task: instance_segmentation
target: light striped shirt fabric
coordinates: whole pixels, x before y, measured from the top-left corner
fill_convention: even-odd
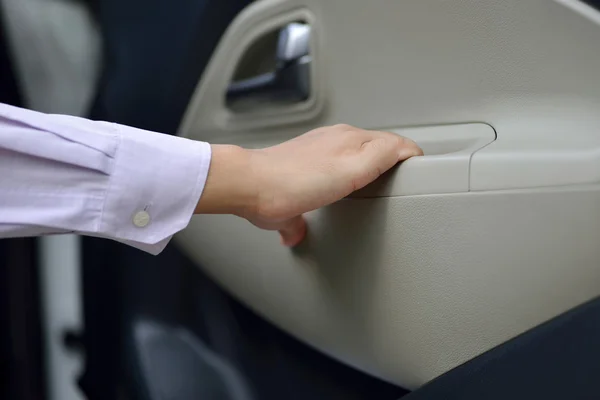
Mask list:
[[[47,114],[0,104],[0,237],[19,237],[72,232],[117,240],[153,254],[161,252],[174,234],[187,226],[206,183],[211,157],[210,144],[106,122],[94,121],[72,116]]]

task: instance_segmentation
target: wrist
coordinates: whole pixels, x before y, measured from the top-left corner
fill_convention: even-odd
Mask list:
[[[205,187],[195,210],[195,214],[226,214],[243,215],[249,213],[256,208],[258,196],[257,186],[252,166],[252,151],[231,145],[211,145],[211,161]]]

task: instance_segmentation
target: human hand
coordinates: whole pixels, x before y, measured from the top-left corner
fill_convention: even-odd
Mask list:
[[[279,231],[283,244],[290,247],[299,244],[306,235],[306,225],[303,214],[335,202],[370,183],[400,161],[423,154],[421,149],[411,140],[392,133],[365,130],[346,125],[337,125],[316,129],[279,145],[259,150],[247,150],[236,146],[212,145],[213,154],[208,179],[202,196],[196,209],[196,213],[229,213],[245,218],[259,228]]]

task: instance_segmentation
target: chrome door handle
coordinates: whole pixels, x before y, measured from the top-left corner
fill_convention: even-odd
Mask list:
[[[280,103],[300,102],[306,100],[310,93],[310,66],[312,59],[310,53],[310,43],[311,29],[310,25],[302,23],[290,23],[280,31],[276,50],[276,65],[274,71],[251,78],[231,83],[227,90],[226,98],[228,105],[237,100],[250,98],[265,99]]]

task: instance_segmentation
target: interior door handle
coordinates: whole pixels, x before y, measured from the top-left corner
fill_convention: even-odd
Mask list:
[[[280,31],[276,51],[276,65],[274,71],[251,78],[231,83],[227,90],[226,99],[228,104],[241,99],[265,99],[281,103],[300,102],[306,100],[310,94],[310,66],[312,59],[310,53],[310,43],[311,29],[310,25],[302,23],[290,23]]]

